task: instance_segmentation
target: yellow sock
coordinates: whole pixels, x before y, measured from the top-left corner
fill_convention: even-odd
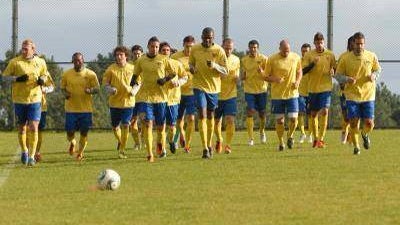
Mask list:
[[[249,140],[254,140],[254,130],[253,132],[254,126],[254,122],[253,117],[247,117],[246,119],[246,123],[248,135]]]
[[[28,145],[29,157],[34,158],[35,153],[36,151],[38,139],[38,131],[29,131],[28,134]]]
[[[277,123],[276,122],[275,127],[277,134],[279,142],[280,145],[284,145],[283,135],[284,135],[285,128],[283,123]]]
[[[78,154],[83,153],[87,145],[88,137],[86,136],[81,135],[79,141],[79,150]]]
[[[354,128],[350,128],[350,132],[352,140],[354,147],[358,148],[359,149],[360,149],[359,140],[359,136],[360,130],[359,132],[359,128],[358,126]]]
[[[229,146],[231,146],[232,139],[235,132],[235,125],[234,121],[230,122],[227,122],[226,125],[226,144]]]
[[[43,133],[40,131],[38,131],[38,140],[36,150],[36,152],[40,152],[41,147],[43,138]]]
[[[186,147],[190,147],[192,138],[192,134],[194,133],[195,129],[195,121],[193,120],[188,120],[187,123],[185,135],[186,145]]]
[[[113,132],[116,139],[118,143],[121,143],[121,129],[122,128],[118,127],[114,129],[113,128]]]
[[[25,132],[23,133],[18,133],[18,139],[21,150],[22,151],[26,151],[24,152],[28,151],[27,142],[27,133]]]
[[[129,126],[122,126],[121,129],[121,145],[120,149],[121,151],[125,151],[126,148],[129,135]]]
[[[328,114],[324,115],[322,115],[320,116],[320,120],[321,120],[319,124],[320,125],[319,132],[319,140],[324,140],[324,138],[326,134],[328,121]]]
[[[308,115],[308,133],[309,135],[313,135],[313,120],[311,115]]]
[[[215,132],[217,139],[217,141],[221,142],[223,141],[222,130],[222,117],[220,120],[216,121],[215,128]]]
[[[169,143],[173,143],[175,141],[173,140],[176,133],[176,126],[170,126],[168,130],[167,137],[167,139]]]
[[[177,121],[176,129],[179,130],[180,134],[181,137],[185,137],[186,142],[187,141],[186,137],[186,133],[184,127],[184,118],[181,118],[183,119]]]
[[[266,117],[261,117],[260,119],[259,130],[260,134],[265,134]]]
[[[212,119],[207,119],[207,141],[208,147],[211,147],[212,145],[212,140],[214,133],[214,117],[210,118]]]
[[[303,134],[304,136],[305,132],[305,128],[304,115],[302,114],[298,116],[298,126],[300,130],[301,134]]]
[[[145,142],[146,142],[146,148],[148,155],[149,156],[153,156],[152,150],[153,138],[152,130],[152,126],[148,127],[147,126],[146,124],[143,124],[142,129],[143,134]]]
[[[293,138],[294,133],[296,129],[298,122],[297,118],[289,118],[289,129],[287,134],[288,138]]]
[[[316,117],[311,117],[312,128],[312,132],[314,137],[314,140],[318,140],[318,115],[314,116]]]
[[[207,123],[206,118],[202,118],[201,120],[199,117],[198,121],[199,125],[198,123],[199,130],[201,141],[201,142],[203,149],[207,149],[208,148],[207,143]]]
[[[131,125],[130,129],[131,127],[131,131],[132,137],[134,141],[134,143],[138,145],[139,143],[140,145],[140,136],[139,138],[140,133],[138,127],[137,121],[136,121]]]
[[[165,128],[161,129],[161,131],[158,127],[157,129],[157,144],[161,144],[163,150],[164,148],[165,150],[166,140],[166,135]]]

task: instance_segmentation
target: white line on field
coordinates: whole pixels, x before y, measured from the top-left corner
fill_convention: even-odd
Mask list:
[[[10,174],[11,170],[15,168],[16,164],[17,161],[20,156],[20,151],[18,147],[12,159],[2,168],[0,168],[0,189],[7,180]]]

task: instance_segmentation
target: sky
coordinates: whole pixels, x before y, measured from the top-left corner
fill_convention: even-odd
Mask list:
[[[71,55],[78,50],[83,53],[87,61],[94,59],[98,53],[106,54],[111,51],[117,45],[117,24],[118,0],[70,0],[66,1],[52,0],[19,0],[19,43],[26,38],[31,38],[36,42],[38,52],[47,56],[53,56],[56,61],[70,61]],[[327,11],[327,0],[230,0],[229,17],[229,36],[235,40],[236,50],[245,51],[249,40],[254,39],[258,40],[260,44],[260,51],[264,54],[269,55],[277,51],[279,41],[283,39],[289,39],[293,51],[299,52],[300,47],[304,42],[312,43],[313,34],[320,31],[326,35]],[[124,45],[131,46],[138,43],[144,47],[151,36],[158,36],[160,40],[167,41],[175,48],[180,48],[183,37],[190,34],[200,41],[201,30],[207,26],[215,28],[216,42],[220,44],[222,37],[222,0],[125,0],[125,14]],[[400,46],[397,40],[400,36],[400,0],[334,0],[333,29],[333,50],[336,56],[345,51],[348,36],[358,31],[362,31],[366,37],[366,48],[376,53],[379,59],[390,60],[400,60]],[[12,7],[11,0],[0,0],[0,26],[2,31],[0,35],[0,59],[3,59],[6,51],[11,48],[11,11]],[[400,69],[400,63],[391,64],[382,63],[383,70],[382,79],[393,92],[400,94],[400,77],[396,74]]]

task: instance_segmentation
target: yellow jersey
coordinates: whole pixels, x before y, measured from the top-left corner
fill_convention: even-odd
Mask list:
[[[134,107],[135,103],[135,98],[131,94],[132,87],[130,85],[131,80],[133,75],[134,67],[131,63],[127,63],[123,66],[120,66],[113,62],[107,69],[104,74],[102,83],[105,85],[109,85],[117,89],[117,92],[113,95],[109,95],[109,107],[114,108],[127,108]]]
[[[174,59],[170,59],[169,58],[173,73],[177,75],[167,84],[165,84],[169,86],[168,93],[168,106],[176,105],[180,103],[181,95],[181,87],[173,87],[171,81],[176,81],[180,78],[186,76],[186,72],[184,67],[182,63],[179,61]]]
[[[308,82],[309,76],[305,74],[303,74],[302,78],[299,85],[299,95],[305,97],[309,96],[308,95]],[[307,66],[305,61],[304,58],[305,57],[302,57],[301,62],[302,68],[306,67]]]
[[[265,72],[266,75],[271,75],[285,79],[282,83],[271,82],[271,99],[288,99],[295,98],[299,96],[298,89],[294,88],[293,84],[296,80],[297,71],[301,69],[301,59],[299,55],[290,51],[289,56],[285,57],[281,56],[280,53],[273,54],[268,60]]]
[[[377,57],[375,53],[365,50],[360,56],[356,56],[353,52],[343,55],[339,62],[336,72],[338,74],[345,75],[356,79],[356,83],[352,84],[346,83],[344,90],[345,95],[347,100],[358,102],[371,101],[375,100],[376,82],[370,80],[369,76],[374,72],[381,70]]]
[[[76,113],[83,113],[92,112],[93,108],[92,95],[85,92],[86,88],[99,88],[99,83],[96,74],[92,70],[85,68],[78,72],[73,68],[68,70],[62,74],[60,88],[70,93],[70,97],[65,100],[65,112]]]
[[[232,54],[227,58],[227,65],[228,75],[221,78],[221,91],[219,95],[219,99],[222,100],[227,100],[232,98],[237,97],[237,81],[239,77],[240,69],[240,59],[236,56]]]
[[[140,88],[138,92],[136,93],[135,98],[135,104],[136,104],[140,102],[144,102],[144,97],[143,93]],[[135,67],[137,63],[139,58],[143,56],[143,55],[136,59],[137,60],[131,61],[132,66],[133,64]],[[142,83],[141,78],[141,76],[139,76],[137,77],[137,81],[140,85]]]
[[[168,84],[161,86],[157,84],[157,80],[166,76],[169,74],[172,74],[172,70],[169,58],[163,55],[159,54],[152,58],[151,58],[146,55],[141,56],[138,60],[134,70],[134,74],[139,76],[142,82],[141,91],[142,97],[143,102],[150,103],[166,103],[168,100]]]
[[[304,55],[305,66],[306,66],[313,62],[316,57],[319,57],[319,60],[314,66],[307,74],[306,76],[309,76],[308,91],[310,93],[319,93],[329,91],[331,91],[333,87],[332,77],[329,71],[333,68],[336,68],[336,62],[334,54],[330,50],[326,49],[321,53],[318,53],[315,48]]]
[[[265,70],[267,63],[268,59],[265,55],[261,54],[258,54],[254,57],[249,56],[251,55],[247,55],[242,58],[242,65],[243,73],[245,73],[245,80],[243,81],[244,87],[244,91],[245,93],[256,94],[262,93],[267,91],[268,86],[268,82],[265,81],[265,75],[259,72],[259,69]]]
[[[188,81],[183,85],[181,87],[181,95],[186,96],[190,96],[194,94],[193,91],[193,75],[194,74],[190,73],[189,62],[189,56],[186,56],[182,50],[171,55],[171,58],[180,61],[183,65],[185,70],[188,77]]]
[[[226,67],[227,58],[225,53],[221,46],[214,44],[208,48],[204,47],[200,44],[196,44],[196,45],[192,47],[191,53],[189,57],[189,64],[195,68],[195,72],[193,75],[193,88],[201,90],[207,93],[215,94],[221,92],[221,76],[219,72],[212,68],[207,65],[207,61],[211,61],[218,64],[223,67]]]
[[[40,103],[42,99],[42,94],[41,87],[37,83],[38,78],[41,76],[45,76],[50,77],[45,60],[35,55],[32,59],[26,59],[21,56],[14,57],[16,58],[11,59],[6,68],[3,72],[3,76],[20,76],[25,74],[28,75],[28,80],[25,82],[12,82],[12,99],[14,103],[23,104]]]

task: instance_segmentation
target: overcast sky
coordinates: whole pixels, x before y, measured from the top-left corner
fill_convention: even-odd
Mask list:
[[[26,38],[31,38],[36,42],[39,53],[54,57],[58,61],[69,61],[72,54],[76,51],[84,52],[87,60],[94,59],[98,53],[105,54],[112,51],[117,43],[117,11],[118,0],[19,0],[19,42]],[[311,43],[315,32],[320,31],[326,34],[327,8],[327,0],[230,0],[230,16],[229,35],[235,40],[237,50],[244,51],[249,40],[256,39],[260,42],[260,49],[262,53],[269,55],[277,51],[279,41],[283,39],[290,39],[292,50],[298,52],[301,45],[305,42]],[[125,28],[124,43],[128,46],[135,44],[145,45],[150,37],[156,35],[162,40],[170,42],[173,47],[180,48],[182,39],[185,35],[192,34],[199,40],[202,28],[210,26],[216,29],[216,42],[220,43],[222,34],[222,0],[125,0]],[[334,0],[334,32],[333,51],[337,55],[344,51],[347,39],[351,35],[357,31],[362,31],[366,36],[366,48],[375,52],[380,59],[400,59],[400,46],[397,40],[400,36],[400,0]],[[0,59],[4,57],[5,52],[11,48],[11,0],[0,0],[0,25],[1,29],[0,38]],[[400,64],[382,64],[384,71],[382,78],[395,93],[400,93],[400,76],[396,75],[400,68]]]

